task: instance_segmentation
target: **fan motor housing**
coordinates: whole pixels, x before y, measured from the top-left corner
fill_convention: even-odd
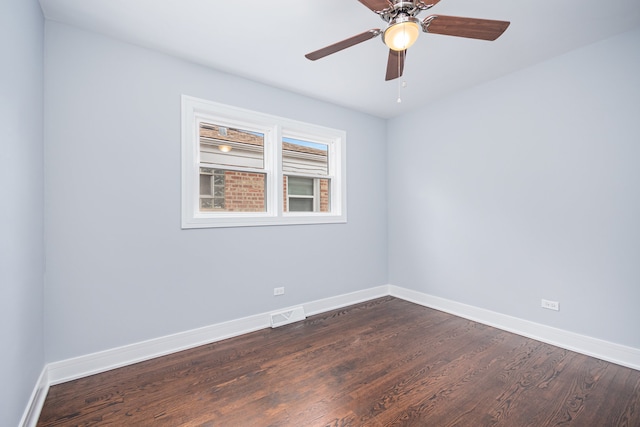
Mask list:
[[[414,1],[395,0],[391,7],[379,12],[381,18],[385,21],[392,25],[398,22],[394,22],[403,17],[413,17],[419,13],[421,9],[420,7],[416,5]]]

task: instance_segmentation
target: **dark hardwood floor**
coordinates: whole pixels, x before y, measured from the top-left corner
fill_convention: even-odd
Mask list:
[[[562,349],[391,297],[386,297],[311,317],[304,321],[274,329],[267,329],[51,387],[45,402],[38,426],[248,426],[506,426],[510,427],[531,426],[640,426],[640,372]]]

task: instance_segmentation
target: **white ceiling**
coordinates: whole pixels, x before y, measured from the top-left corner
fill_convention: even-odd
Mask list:
[[[304,54],[372,28],[384,28],[385,22],[356,0],[39,0],[46,17],[179,57],[226,72],[385,118],[396,116],[458,90],[487,81],[571,50],[640,26],[640,1],[636,0],[443,0],[433,8],[418,15],[421,19],[431,14],[440,14],[511,21],[511,25],[499,40],[490,42],[431,34],[422,34],[414,46],[409,49],[403,78],[388,82],[384,80],[388,51],[379,37],[313,62],[306,59]],[[399,81],[406,80],[406,88],[399,88]],[[395,102],[400,91],[402,103]]]

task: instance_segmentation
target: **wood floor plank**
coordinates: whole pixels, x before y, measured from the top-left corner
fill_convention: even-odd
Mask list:
[[[385,297],[310,317],[306,320],[274,329],[270,328],[51,387],[42,410],[38,426],[249,426],[253,427],[446,426],[580,426],[640,426],[640,372],[592,358],[391,297]]]

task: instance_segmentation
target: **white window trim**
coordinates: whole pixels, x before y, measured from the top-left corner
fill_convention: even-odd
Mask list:
[[[338,223],[347,223],[346,202],[346,131],[339,130],[292,120],[182,95],[182,175],[181,215],[183,229],[200,228],[309,224]],[[217,121],[235,125],[240,128],[257,130],[265,134],[264,151],[264,172],[267,177],[267,212],[199,212],[198,204],[199,196],[199,133],[198,124],[200,120]],[[328,146],[330,189],[330,212],[284,212],[283,194],[282,147],[282,136],[323,143]]]

